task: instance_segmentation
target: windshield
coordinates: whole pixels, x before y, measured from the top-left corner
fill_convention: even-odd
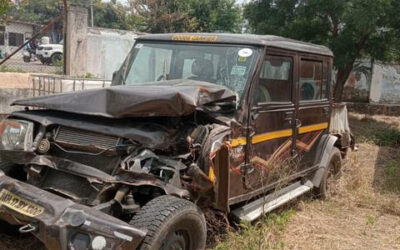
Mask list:
[[[249,46],[245,46],[206,44],[180,44],[150,42],[136,43],[131,58],[128,63],[128,69],[125,75],[125,85],[135,85],[166,80],[187,79],[202,81],[213,83],[225,86],[241,95],[251,72],[254,66],[258,53],[256,48]]]

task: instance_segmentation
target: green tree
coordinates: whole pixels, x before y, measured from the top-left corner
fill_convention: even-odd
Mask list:
[[[63,9],[63,1],[47,0],[25,0],[14,4],[8,14],[13,19],[33,22],[41,24],[45,24],[62,13]],[[94,22],[95,26],[99,27],[121,29],[131,30],[135,24],[135,18],[127,12],[123,5],[112,2],[105,3],[100,0],[93,0],[94,14]],[[90,4],[90,0],[68,0],[68,6],[75,6],[85,8],[89,8]]]
[[[140,30],[153,33],[161,33],[174,32],[186,30],[190,29],[191,24],[190,19],[188,14],[190,7],[187,1],[171,0],[130,0],[129,5],[132,13],[138,16],[141,20],[141,25]]]
[[[0,16],[3,16],[10,7],[10,1],[8,0],[0,0]]]
[[[137,21],[136,18],[128,13],[124,6],[118,3],[112,2],[105,3],[100,0],[95,0],[93,4],[94,10],[94,26],[99,27],[117,29],[130,30],[134,29]]]
[[[357,59],[368,57],[384,61],[398,60],[400,53],[400,18],[397,12],[400,8],[400,1],[396,0],[255,0],[245,6],[244,15],[249,23],[250,31],[260,34],[274,34],[325,45],[331,48],[335,55],[335,65],[337,72],[334,94],[336,101],[341,101],[343,89]]]
[[[189,0],[185,1],[177,0],[130,0],[129,4],[132,12],[141,20],[141,30],[154,33],[181,32],[199,31],[203,32],[226,31],[234,32],[239,30],[239,26],[241,23],[241,9],[236,5],[234,0]]]
[[[236,4],[234,0],[192,0],[190,3],[190,9],[189,14],[192,20],[195,25],[194,30],[200,32],[214,32],[218,31],[225,32],[240,32],[240,25],[242,22],[241,11],[240,7]]]

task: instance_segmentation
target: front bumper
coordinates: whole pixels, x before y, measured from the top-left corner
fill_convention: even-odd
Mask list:
[[[81,243],[80,246],[84,245],[88,241],[87,248],[83,249],[91,249],[91,241],[98,236],[103,236],[106,240],[106,245],[104,249],[136,249],[143,239],[147,232],[143,230],[135,228],[124,222],[116,218],[86,206],[81,205],[23,182],[10,178],[0,171],[0,191],[5,190],[45,209],[37,216],[29,216],[17,211],[18,210],[5,205],[0,205],[0,219],[7,221],[13,224],[22,225],[33,224],[37,229],[33,234],[45,244],[48,249],[56,250],[77,249],[82,249],[75,244],[78,239]]]

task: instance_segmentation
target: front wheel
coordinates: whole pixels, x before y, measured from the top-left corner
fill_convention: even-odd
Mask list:
[[[52,65],[56,65],[58,63],[62,61],[62,54],[60,53],[56,53],[52,55],[50,59],[50,61]]]
[[[164,195],[156,198],[147,203],[132,219],[130,224],[138,228],[143,228],[149,230],[139,249],[144,250],[156,249],[167,250],[192,250],[205,249],[207,231],[206,228],[206,222],[203,214],[195,204],[189,201],[168,195]]]

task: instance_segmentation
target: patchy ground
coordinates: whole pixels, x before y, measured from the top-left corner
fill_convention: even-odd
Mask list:
[[[350,123],[353,131],[357,138],[360,147],[358,152],[351,153],[343,169],[341,178],[338,184],[338,192],[334,198],[328,201],[315,200],[310,197],[304,197],[298,201],[294,202],[288,207],[257,221],[255,225],[245,224],[240,232],[231,233],[216,245],[214,249],[369,249],[400,249],[400,121],[400,117],[375,116],[371,117],[352,113]],[[32,236],[8,236],[0,233],[0,249],[20,250],[35,249],[40,250],[45,248]]]

